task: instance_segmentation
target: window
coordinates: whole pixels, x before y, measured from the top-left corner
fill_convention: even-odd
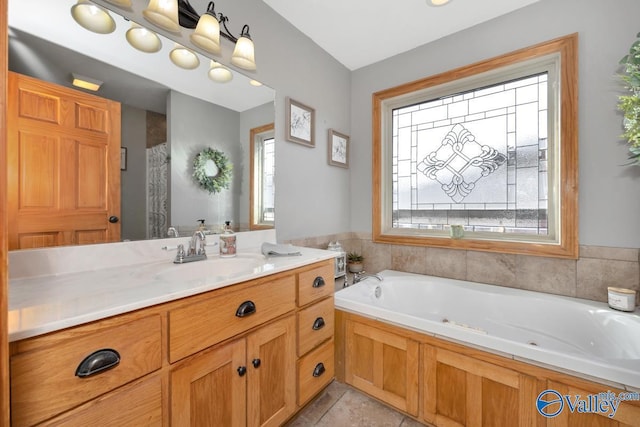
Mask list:
[[[374,94],[374,241],[383,242],[575,258],[578,254],[577,221],[577,35],[572,35]],[[452,225],[464,227],[463,238],[452,232]]]
[[[274,127],[273,123],[257,128],[251,129],[250,136],[250,140],[252,145],[250,151],[250,165],[251,171],[250,184],[250,230],[273,228],[275,223],[275,188],[274,184],[275,164],[275,150]]]

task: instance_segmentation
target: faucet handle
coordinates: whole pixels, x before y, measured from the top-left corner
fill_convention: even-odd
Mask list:
[[[183,244],[179,244],[177,250],[177,252],[176,257],[174,262],[178,262],[180,263],[184,259],[186,254],[185,253],[184,245]]]

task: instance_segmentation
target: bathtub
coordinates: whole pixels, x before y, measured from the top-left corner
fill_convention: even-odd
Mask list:
[[[380,273],[383,282],[372,277],[335,293],[335,308],[397,325],[426,334],[479,348],[511,358],[613,385],[623,389],[640,389],[640,310],[630,313],[613,310],[604,303],[464,281],[387,270]]]

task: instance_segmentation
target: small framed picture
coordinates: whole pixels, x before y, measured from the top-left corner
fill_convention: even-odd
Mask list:
[[[332,129],[329,129],[328,134],[328,163],[331,165],[347,168],[349,167],[349,137]]]
[[[312,108],[286,97],[286,112],[285,116],[286,122],[286,139],[309,147],[315,147],[315,110]]]
[[[127,148],[123,147],[121,147],[121,162],[120,169],[123,171],[127,170]]]

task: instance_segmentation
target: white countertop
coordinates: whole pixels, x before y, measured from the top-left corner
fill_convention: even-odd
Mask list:
[[[14,278],[9,282],[9,299],[8,326],[9,340],[14,341],[70,327],[216,289],[245,281],[296,268],[335,257],[335,252],[324,250],[300,247],[301,256],[265,257],[256,249],[238,253],[238,257],[222,259],[217,255],[210,256],[208,260],[182,264],[174,264],[170,254],[165,253],[164,259],[143,263],[56,274]],[[222,263],[228,260],[232,268],[227,270]]]

